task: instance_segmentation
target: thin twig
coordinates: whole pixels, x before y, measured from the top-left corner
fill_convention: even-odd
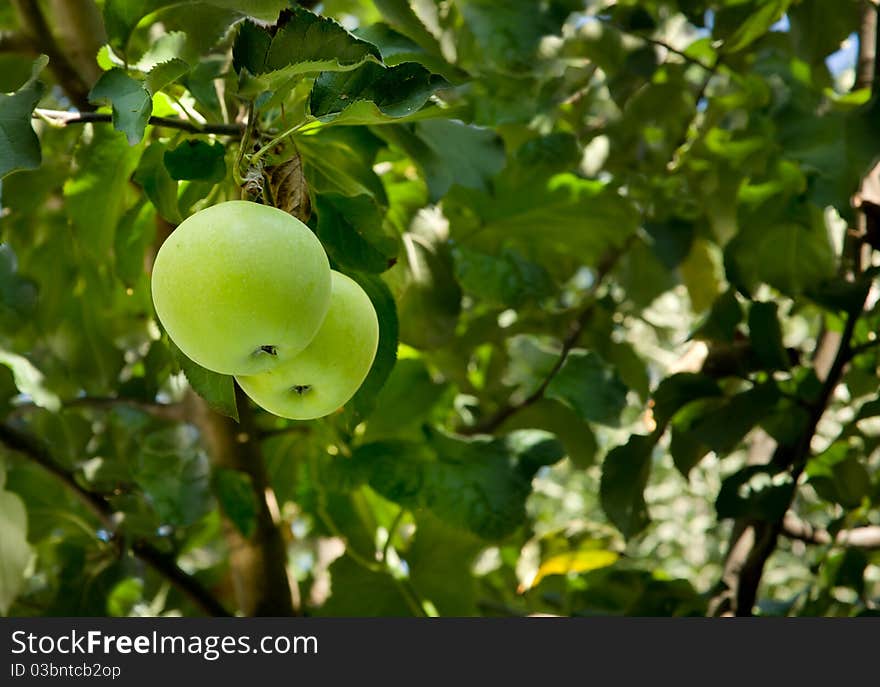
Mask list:
[[[177,129],[191,133],[214,134],[228,136],[239,136],[244,132],[243,124],[211,123],[202,124],[182,119],[157,116],[151,116],[149,121],[151,125]],[[71,112],[38,108],[34,112],[34,118],[40,118],[55,126],[63,127],[74,124],[97,123],[107,123],[112,122],[112,116],[106,113],[86,112]]]
[[[605,25],[617,30],[618,32],[626,34],[650,44],[664,49],[673,54],[677,55],[687,62],[710,72],[714,72],[717,68],[717,62],[714,64],[709,64],[686,53],[686,52],[676,48],[665,41],[628,30],[616,23],[605,17],[599,16],[595,18]]]
[[[535,391],[521,401],[503,406],[494,414],[483,421],[469,427],[460,428],[459,432],[465,435],[492,434],[509,418],[542,398],[550,384],[562,368],[570,353],[577,345],[593,314],[596,304],[596,295],[635,237],[633,233],[621,247],[615,250],[599,264],[596,276],[587,293],[587,303],[570,325],[568,333],[563,341],[559,356],[550,370]]]
[[[57,479],[69,490],[76,495],[110,532],[115,532],[114,514],[116,510],[105,498],[88,490],[79,483],[73,474],[59,466],[54,460],[45,446],[29,434],[5,424],[0,424],[0,442],[9,449],[26,457]],[[130,549],[133,554],[170,582],[195,605],[211,616],[224,617],[230,615],[210,591],[201,584],[198,580],[181,569],[173,557],[157,549],[147,542],[139,540],[131,543]]]
[[[873,550],[880,549],[880,526],[874,525],[853,528],[841,531],[834,535],[823,529],[818,529],[790,513],[785,516],[782,526],[781,534],[789,538],[817,545],[836,545],[840,546]]]

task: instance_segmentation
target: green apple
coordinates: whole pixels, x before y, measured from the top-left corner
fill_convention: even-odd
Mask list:
[[[185,355],[204,367],[223,374],[254,374],[270,369],[302,351],[317,333],[329,306],[331,285],[329,261],[318,238],[303,223],[281,210],[247,201],[229,201],[201,210],[183,221],[162,245],[155,260],[152,276],[152,296],[157,315],[171,339]]]
[[[332,270],[332,288],[329,309],[321,327],[309,346],[298,355],[261,374],[249,376],[236,376],[239,385],[252,400],[270,412],[283,417],[300,420],[314,419],[332,413],[351,399],[366,377],[374,360],[378,344],[379,328],[376,312],[368,296],[358,284],[348,277]]]

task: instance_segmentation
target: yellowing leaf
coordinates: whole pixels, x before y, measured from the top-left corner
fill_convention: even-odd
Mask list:
[[[619,554],[613,551],[600,549],[567,552],[553,556],[543,562],[539,568],[529,587],[534,588],[546,577],[552,575],[562,575],[572,573],[583,573],[609,566],[618,560]]]

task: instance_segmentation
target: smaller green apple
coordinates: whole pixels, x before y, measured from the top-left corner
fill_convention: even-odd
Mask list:
[[[303,420],[314,419],[330,414],[349,401],[364,381],[372,365],[378,347],[379,327],[377,315],[370,299],[360,286],[347,276],[331,270],[331,288],[330,305],[322,325],[309,345],[299,354],[268,371],[248,376],[236,376],[239,385],[252,400],[271,413],[291,419]]]

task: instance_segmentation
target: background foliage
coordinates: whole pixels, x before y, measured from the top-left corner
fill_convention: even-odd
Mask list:
[[[880,609],[880,477],[876,268],[878,181],[869,173],[880,149],[880,116],[874,96],[877,6],[864,0],[485,0],[167,1],[15,0],[0,7],[0,239],[0,613],[23,615],[289,614],[334,615],[706,614],[865,615]],[[308,423],[283,421],[250,406],[231,382],[184,359],[159,329],[148,293],[151,257],[176,224],[200,208],[243,194],[307,218],[335,265],[363,284],[381,316],[380,352],[364,388],[339,414]]]

